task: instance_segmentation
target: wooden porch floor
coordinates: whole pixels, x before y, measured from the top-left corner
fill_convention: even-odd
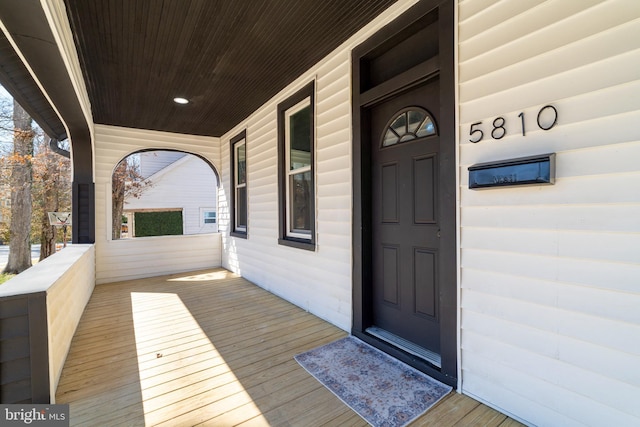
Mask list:
[[[221,426],[367,426],[365,422],[297,364],[294,355],[346,336],[345,332],[225,270],[212,270],[97,286],[78,327],[64,368],[56,395],[57,403],[70,403],[70,424],[80,426],[137,425],[186,426],[202,425]],[[419,426],[514,426],[520,424],[500,413],[460,394],[452,393],[412,425]]]

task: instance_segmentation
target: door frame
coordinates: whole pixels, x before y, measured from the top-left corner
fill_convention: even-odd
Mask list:
[[[445,260],[443,265],[453,279],[453,283],[441,284],[440,290],[441,328],[441,364],[440,368],[401,350],[367,333],[366,329],[372,325],[372,294],[370,284],[372,280],[371,155],[369,124],[366,108],[388,97],[422,83],[436,76],[440,79],[440,105],[438,129],[441,140],[440,183],[443,201],[440,213],[456,217],[457,170],[456,157],[454,41],[454,0],[422,0],[373,35],[352,51],[352,127],[353,131],[352,148],[353,214],[352,220],[353,280],[353,309],[352,334],[377,348],[451,386],[457,387],[458,368],[457,263],[457,222],[453,221],[452,230],[443,230],[443,235],[448,237],[441,242],[441,251]],[[367,57],[406,36],[414,23],[428,16],[437,16],[438,34],[438,58],[434,61],[428,60],[397,75],[372,88],[367,87],[366,79],[361,73]]]

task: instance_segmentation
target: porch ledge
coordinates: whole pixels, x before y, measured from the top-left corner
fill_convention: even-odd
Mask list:
[[[0,395],[3,403],[55,403],[55,392],[74,333],[87,303],[95,287],[95,250],[93,244],[79,244],[70,246],[37,264],[0,286],[0,368],[3,373]]]
[[[49,257],[14,277],[0,286],[0,298],[11,296],[37,293],[42,292],[48,292],[65,274],[85,253],[93,248],[94,244],[74,244],[68,246],[61,251]]]
[[[162,275],[220,267],[222,262],[222,233],[139,237],[127,239],[100,241],[96,243],[96,284],[102,284]]]

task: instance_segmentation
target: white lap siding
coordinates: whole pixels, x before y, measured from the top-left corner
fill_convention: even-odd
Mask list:
[[[344,51],[340,61],[342,83],[331,85],[335,80],[317,79],[316,126],[316,200],[317,248],[314,252],[278,245],[278,214],[276,102],[254,114],[247,128],[248,239],[231,238],[225,233],[224,265],[242,276],[347,330],[351,323],[351,201],[350,136],[349,71],[348,54]],[[236,134],[230,133],[223,140],[224,162],[228,165],[228,140]],[[229,183],[228,171],[223,181]],[[221,202],[221,216],[226,214]]]
[[[462,390],[531,424],[554,426],[594,425],[640,426],[640,282],[640,2],[633,0],[480,1],[468,0],[459,2],[459,54],[461,269],[461,342]],[[467,167],[474,163],[556,152],[556,185],[469,191]],[[536,121],[538,111],[548,103],[558,109],[558,124],[548,131],[540,130]],[[505,117],[506,137],[497,140],[490,137],[495,117]],[[471,124],[481,122],[485,135],[480,143],[469,143]],[[520,112],[524,112],[526,136],[522,135]]]
[[[248,239],[229,237],[225,218],[228,218],[227,199],[220,199],[221,230],[223,238],[223,265],[270,291],[285,298],[345,330],[350,330],[352,318],[351,221],[352,217],[351,138],[351,50],[412,5],[416,1],[400,1],[383,14],[236,127],[221,138],[223,173],[221,194],[231,192],[229,169],[229,140],[246,128],[247,140]],[[316,135],[315,153],[316,203],[316,225],[317,247],[315,252],[278,245],[277,124],[277,105],[308,83],[316,80],[315,101]]]
[[[220,171],[220,150],[218,138],[205,137],[100,125],[95,125],[96,177],[95,191],[96,197],[96,284],[216,267],[221,266],[221,244],[220,235],[216,233],[184,236],[165,236],[111,241],[111,177],[114,169],[118,162],[131,153],[145,149],[176,149],[204,157]]]

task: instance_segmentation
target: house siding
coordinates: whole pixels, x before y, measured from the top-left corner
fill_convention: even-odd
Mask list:
[[[416,2],[400,1],[298,79],[243,122],[222,137],[222,165],[229,165],[229,140],[246,128],[248,215],[248,229],[247,240],[230,236],[227,226],[229,213],[226,198],[220,200],[221,231],[223,238],[223,266],[241,275],[251,281],[347,331],[352,327],[352,243],[351,224],[352,214],[351,149],[351,50]],[[316,251],[309,251],[278,245],[277,124],[277,105],[311,81],[315,81],[316,137],[315,154],[316,194]],[[229,170],[225,168],[222,178],[223,193],[231,188]]]
[[[608,1],[494,1],[468,0],[459,2],[459,105],[461,332],[462,391],[534,425],[640,425],[640,410],[636,403],[640,395],[640,344],[639,287],[640,279],[640,169],[637,162],[640,154],[640,39],[640,3],[632,0]],[[469,191],[467,167],[475,163],[556,152],[556,185]],[[558,124],[547,132],[537,127],[536,113],[549,103],[558,110]],[[507,136],[497,141],[489,136],[494,118],[505,117]],[[469,142],[470,125],[482,121],[486,138],[475,144]],[[525,112],[526,137],[521,133],[520,113]]]
[[[7,403],[32,402],[32,382],[31,373],[32,357],[30,345],[29,310],[29,295],[21,295],[0,299],[0,372],[2,372],[2,381],[0,389],[0,402]]]
[[[168,151],[161,151],[159,152],[146,152],[140,154],[140,175],[147,178],[165,168],[186,155],[182,152]]]
[[[124,280],[216,267],[221,266],[221,242],[219,233],[184,236],[165,236],[111,241],[111,175],[118,162],[131,153],[147,149],[178,149],[188,153],[199,155],[206,159],[220,171],[220,140],[217,138],[132,129],[105,125],[95,125],[96,169],[96,283],[100,284]]]
[[[532,425],[633,425],[639,422],[640,412],[634,403],[640,395],[639,346],[631,337],[640,336],[637,285],[640,281],[640,192],[640,175],[636,160],[640,151],[640,94],[639,65],[640,4],[632,1],[505,1],[465,0],[457,5],[458,90],[459,240],[460,347],[461,391]],[[229,164],[229,139],[244,129],[247,133],[248,209],[248,239],[228,236],[226,200],[220,205],[224,266],[344,329],[350,330],[352,302],[351,242],[352,188],[351,177],[350,50],[414,3],[401,1],[222,138],[222,165]],[[313,253],[277,245],[277,105],[308,82],[316,80],[316,199],[317,249]],[[468,188],[468,168],[472,164],[553,152],[557,154],[556,185],[475,191]],[[558,123],[547,132],[537,127],[537,113],[548,104],[558,110]],[[494,118],[505,117],[506,136],[496,141],[490,135]],[[468,143],[471,124],[482,121],[485,137],[479,144]],[[222,172],[223,188],[230,188],[229,170]],[[524,111],[526,135],[522,136],[520,114]]]

